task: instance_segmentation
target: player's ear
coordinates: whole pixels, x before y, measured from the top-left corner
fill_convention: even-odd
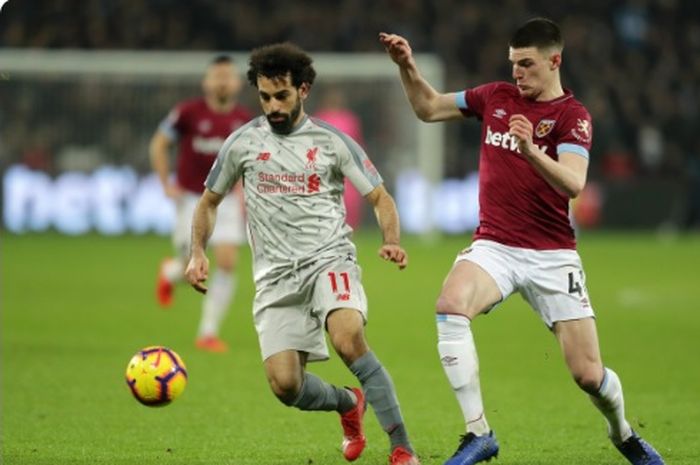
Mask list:
[[[551,54],[549,59],[550,65],[550,69],[553,71],[560,68],[561,66],[562,60],[562,56],[561,52],[558,51]]]
[[[298,87],[300,98],[303,100],[307,98],[309,94],[311,86],[306,82],[304,82]]]

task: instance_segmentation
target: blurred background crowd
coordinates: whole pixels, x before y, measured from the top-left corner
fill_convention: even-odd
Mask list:
[[[198,0],[82,0],[10,0],[0,13],[0,45],[10,48],[168,50],[247,50],[265,43],[290,40],[313,52],[382,52],[376,36],[380,30],[406,35],[416,52],[436,53],[446,65],[446,90],[459,90],[488,80],[511,80],[506,44],[515,27],[532,16],[547,16],[561,23],[565,40],[563,81],[588,108],[593,117],[595,136],[591,160],[591,178],[616,182],[633,182],[640,179],[672,179],[676,185],[684,185],[685,210],[677,219],[684,224],[696,222],[700,172],[700,6],[695,0],[570,0],[563,2],[536,0],[350,0],[238,1]],[[60,121],[49,127],[28,124],[48,110],[41,107],[41,93],[18,102],[6,92],[0,93],[3,165],[17,158],[50,170],[53,140],[60,135]],[[475,151],[479,141],[479,126],[475,124],[450,125],[444,176],[461,178],[478,167]],[[129,129],[123,120],[84,110],[71,116],[93,120],[103,117],[116,144],[128,138]],[[39,142],[19,150],[20,142],[30,138]],[[96,107],[104,104],[108,96],[94,100]],[[153,127],[152,117],[138,123]],[[174,103],[163,95],[163,106]],[[43,92],[56,94],[49,85]],[[100,93],[99,85],[89,91]],[[76,96],[62,95],[75,102]]]

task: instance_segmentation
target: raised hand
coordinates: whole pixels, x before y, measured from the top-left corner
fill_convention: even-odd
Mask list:
[[[411,47],[407,40],[403,37],[398,35],[381,32],[379,35],[379,39],[385,49],[389,54],[392,60],[399,66],[408,66],[413,60]]]

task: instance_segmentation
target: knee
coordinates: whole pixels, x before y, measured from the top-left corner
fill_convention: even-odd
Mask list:
[[[237,255],[235,249],[232,249],[227,246],[221,246],[215,250],[216,267],[225,272],[230,273],[235,270],[236,262],[236,257]]]
[[[230,258],[226,258],[224,259],[219,259],[216,264],[217,268],[221,270],[226,273],[232,273],[235,269],[235,267],[234,260]]]
[[[603,377],[603,372],[601,368],[597,366],[591,365],[572,372],[573,379],[580,388],[587,393],[593,395],[597,393],[601,385]]]
[[[294,376],[277,374],[273,374],[268,377],[269,386],[276,397],[283,403],[288,406],[291,406],[298,397],[301,390],[301,380]]]
[[[346,365],[349,365],[366,353],[369,349],[362,330],[361,328],[356,331],[346,331],[332,335],[332,343],[338,355],[342,358]]]
[[[441,314],[457,314],[468,315],[468,305],[464,302],[454,296],[448,294],[442,293],[438,298],[436,305],[436,313]]]

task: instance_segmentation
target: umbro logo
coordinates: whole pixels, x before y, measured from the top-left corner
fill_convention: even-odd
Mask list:
[[[441,363],[445,366],[453,366],[457,365],[458,362],[458,358],[453,356],[445,356],[441,358]]]
[[[495,110],[492,116],[496,118],[501,119],[507,114],[506,110],[499,108]]]

